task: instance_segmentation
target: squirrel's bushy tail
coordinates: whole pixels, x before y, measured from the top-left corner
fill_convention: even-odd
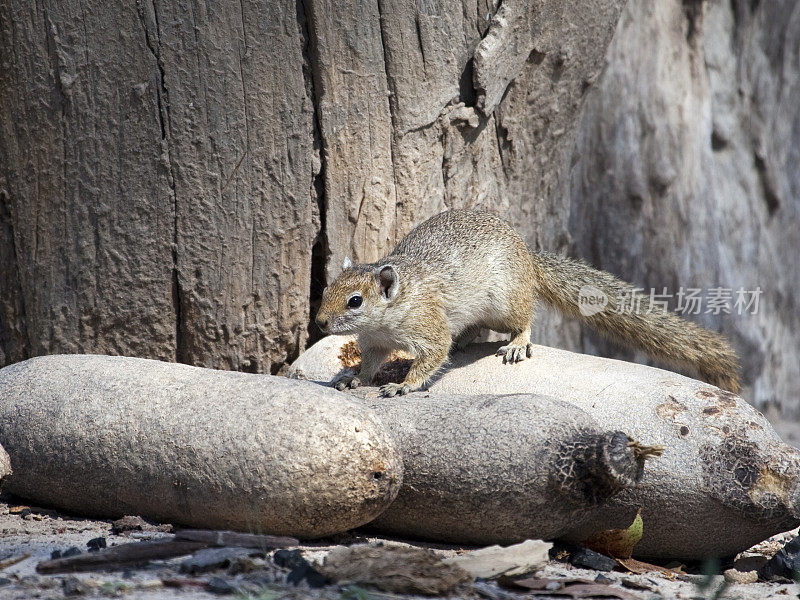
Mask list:
[[[740,390],[738,357],[735,352],[721,335],[702,328],[667,311],[658,305],[651,307],[650,296],[633,292],[633,286],[608,273],[594,269],[580,261],[544,252],[531,254],[537,277],[539,297],[565,315],[581,320],[600,333],[627,346],[642,349],[652,357],[677,367],[687,367],[702,380],[735,393]],[[596,298],[594,305],[590,303],[589,297]],[[578,302],[582,294],[584,303]],[[603,307],[603,298],[608,302]]]

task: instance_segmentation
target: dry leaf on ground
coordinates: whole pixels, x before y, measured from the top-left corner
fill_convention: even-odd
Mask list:
[[[436,595],[447,594],[463,584],[472,581],[473,577],[458,566],[445,564],[430,550],[413,547],[379,546],[362,546],[349,547],[341,546],[330,551],[319,569],[321,573],[340,584],[352,583],[374,587],[383,591],[398,593]]]
[[[601,531],[597,531],[584,542],[585,546],[593,550],[614,558],[623,559],[630,558],[634,547],[643,538],[643,523],[640,507],[631,525],[625,529],[613,529]]]

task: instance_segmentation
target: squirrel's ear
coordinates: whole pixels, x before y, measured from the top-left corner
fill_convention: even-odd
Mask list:
[[[343,262],[342,269],[345,270],[351,267],[352,266],[352,262],[350,258],[349,257],[345,257]]]
[[[395,267],[391,265],[386,265],[379,268],[378,276],[379,290],[384,299],[389,300],[393,299],[396,295],[398,291],[399,278]]]

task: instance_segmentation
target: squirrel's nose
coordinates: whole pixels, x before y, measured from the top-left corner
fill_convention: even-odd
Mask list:
[[[319,327],[324,331],[326,331],[328,326],[328,319],[323,316],[318,315],[316,318],[316,322]]]

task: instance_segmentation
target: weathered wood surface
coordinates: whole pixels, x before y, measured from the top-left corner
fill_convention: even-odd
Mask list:
[[[559,514],[568,508],[562,502],[550,511],[513,506],[515,485],[525,487],[520,496],[526,502],[536,502],[537,492],[527,482],[542,486],[547,477],[523,474],[529,468],[553,468],[558,459],[497,451],[502,445],[526,444],[530,436],[547,436],[545,425],[529,422],[525,412],[548,411],[567,419],[571,410],[552,410],[553,401],[577,408],[594,420],[600,431],[621,430],[644,445],[663,447],[663,455],[647,462],[641,481],[604,502],[591,511],[580,511],[586,522],[570,521],[569,531],[536,533],[529,537],[554,535],[576,543],[585,540],[596,531],[627,527],[641,508],[646,536],[636,545],[636,557],[701,561],[711,556],[733,556],[756,543],[800,524],[800,450],[784,443],[762,414],[736,395],[679,374],[642,365],[533,345],[531,358],[515,365],[504,364],[495,354],[498,343],[476,344],[452,354],[448,366],[432,381],[429,390],[408,395],[401,400],[377,398],[378,388],[362,386],[351,391],[371,405],[398,441],[404,454],[405,478],[399,497],[374,523],[401,522],[406,534],[423,535],[423,527],[440,540],[457,541],[462,526],[475,537],[490,528],[500,543],[504,525],[524,540],[524,524],[504,519],[505,512],[533,524],[536,515],[546,514],[548,527],[558,527]],[[311,346],[289,369],[290,376],[326,384],[346,368],[354,366],[351,337],[333,335]],[[406,374],[398,362],[378,374],[383,380],[400,381]],[[478,406],[468,407],[474,394],[491,394],[493,399]],[[552,443],[531,443],[534,452],[552,451]],[[506,403],[510,406],[500,419],[490,413]],[[496,451],[504,466],[486,467]],[[452,499],[449,494],[460,485],[466,491]],[[523,466],[513,466],[512,456],[522,457]],[[485,487],[494,490],[483,498],[478,498]],[[483,510],[494,510],[492,518],[482,514]],[[504,505],[502,509],[491,508],[496,501]],[[489,483],[497,475],[502,482]]]
[[[0,5],[0,260],[0,365],[49,352],[94,352],[135,355],[258,372],[274,370],[304,346],[309,308],[311,252],[319,220],[313,185],[318,162],[314,149],[313,109],[305,71],[304,37],[294,2],[255,2],[196,5],[177,0],[134,3],[67,0],[35,4],[13,1]]]
[[[566,215],[565,175],[582,100],[601,66],[623,2],[449,0],[252,1],[197,5],[178,0],[152,0],[136,3],[67,0],[34,4],[11,0],[0,7],[0,289],[0,365],[47,353],[82,352],[137,355],[238,370],[273,372],[304,348],[310,311],[327,279],[336,274],[345,255],[366,261],[382,255],[417,222],[450,206],[482,206],[508,215],[532,243],[563,249]]]
[[[586,105],[574,158],[571,231],[576,254],[647,289],[676,293],[683,288],[723,288],[735,290],[762,290],[758,314],[705,314],[693,318],[726,334],[742,357],[744,388],[742,395],[770,415],[778,408],[794,419],[800,414],[800,297],[796,283],[800,280],[800,80],[800,2],[789,0],[769,2],[690,2],[671,0],[656,3],[628,2],[608,53],[608,66]],[[588,334],[575,349],[628,359],[634,356]]]
[[[800,5],[796,1],[711,3],[537,0],[296,0],[231,2],[200,6],[180,0],[26,2],[11,0],[0,5],[0,349],[0,365],[57,351],[127,354],[256,372],[274,372],[304,349],[319,293],[347,257],[369,261],[385,253],[415,224],[448,207],[485,207],[508,218],[532,246],[576,254],[644,288],[762,288],[759,315],[700,314],[698,320],[727,334],[744,358],[745,398],[797,412],[800,275],[800,173],[797,150],[800,133]],[[549,313],[533,329],[536,342],[637,359]]]
[[[38,573],[47,574],[121,569],[132,566],[146,564],[154,560],[167,559],[194,553],[200,549],[234,547],[240,550],[247,548],[254,549],[264,552],[275,548],[299,545],[299,540],[294,538],[214,530],[179,530],[172,539],[144,541],[105,548],[92,552],[40,562],[36,569]]]
[[[322,537],[357,527],[375,518],[396,497],[403,479],[403,465],[399,449],[372,410],[340,393],[287,378],[208,369],[140,358],[81,355],[57,355],[32,358],[0,369],[0,433],[14,471],[3,482],[4,490],[33,503],[79,515],[117,518],[134,514],[159,522],[208,529],[226,529],[305,538]],[[221,543],[214,537],[189,541]]]
[[[614,426],[599,426],[588,413],[552,396],[524,394],[441,394],[412,393],[402,399],[365,397],[364,402],[377,413],[402,451],[405,471],[403,485],[396,499],[367,528],[392,535],[461,544],[480,545],[520,543],[528,539],[555,539],[580,526],[591,528],[609,500],[624,490],[636,489],[651,461],[657,461],[662,448],[645,447]]]
[[[254,548],[264,550],[290,546],[296,546],[300,543],[298,539],[290,537],[247,533],[231,531],[210,530],[180,529],[175,532],[175,540],[182,541],[203,542],[213,546],[232,546],[244,548]]]
[[[127,567],[144,565],[153,560],[160,560],[173,558],[190,554],[198,550],[209,547],[210,543],[191,541],[175,541],[169,540],[143,541],[106,548],[96,551],[63,558],[59,558],[41,562],[37,566],[36,571],[41,574],[49,574],[122,569]]]

